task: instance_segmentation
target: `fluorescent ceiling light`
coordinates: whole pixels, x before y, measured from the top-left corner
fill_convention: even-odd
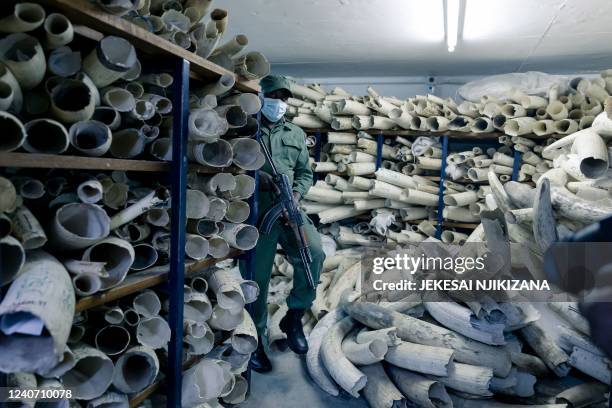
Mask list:
[[[446,39],[448,50],[449,52],[453,52],[457,46],[459,26],[460,0],[446,0]]]

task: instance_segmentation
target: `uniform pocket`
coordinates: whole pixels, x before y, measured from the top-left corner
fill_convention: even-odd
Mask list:
[[[302,146],[295,138],[291,137],[283,137],[282,139],[283,151],[278,160],[283,163],[288,169],[293,169],[301,152]]]

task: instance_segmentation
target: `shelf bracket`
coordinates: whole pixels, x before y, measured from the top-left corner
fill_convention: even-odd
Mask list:
[[[442,150],[441,167],[440,174],[439,191],[438,204],[437,215],[436,238],[441,239],[443,219],[444,199],[444,192],[445,188],[444,184],[446,176],[446,163],[448,155],[448,136],[444,135],[442,138]]]

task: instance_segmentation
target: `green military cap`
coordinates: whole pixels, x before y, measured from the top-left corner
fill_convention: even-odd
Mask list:
[[[283,76],[269,75],[260,80],[260,85],[263,92],[266,93],[272,92],[277,90],[282,89],[286,90],[291,97],[292,93],[290,89],[291,85],[290,80]]]

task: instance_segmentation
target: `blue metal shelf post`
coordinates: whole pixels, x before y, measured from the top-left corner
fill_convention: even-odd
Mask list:
[[[170,295],[169,324],[172,329],[170,342],[168,346],[167,400],[167,408],[181,408],[182,371],[183,353],[183,314],[185,269],[184,265],[185,251],[186,184],[187,172],[187,149],[189,104],[189,62],[183,59],[174,61],[173,75],[174,77],[172,101],[173,105],[173,124],[172,153],[171,215],[172,219],[171,228],[169,289]]]
[[[518,181],[519,172],[521,163],[521,152],[514,150],[514,154],[513,171],[511,180],[514,181]]]
[[[259,170],[255,170],[249,173],[254,178],[255,184],[255,189],[252,196],[248,200],[250,208],[250,214],[247,223],[251,225],[257,225],[259,216]],[[243,257],[246,264],[246,276],[243,277],[248,280],[254,280],[256,265],[256,247],[247,252]],[[255,140],[259,142],[261,137],[261,132],[260,128],[261,124],[261,111],[256,114],[258,126],[255,136]],[[250,393],[251,387],[251,370],[249,366],[244,374],[248,384],[247,397]],[[253,304],[251,303],[246,305],[247,312],[252,316],[253,314]],[[262,97],[261,92],[258,96]]]
[[[322,146],[322,137],[321,132],[317,131],[315,134],[315,138],[314,157],[315,162],[319,162],[320,161]],[[313,175],[313,182],[317,182],[319,178],[319,174],[315,172]]]
[[[377,135],[377,144],[376,165],[376,170],[377,170],[381,167],[382,159],[382,151],[384,139],[382,132]]]
[[[437,216],[436,237],[437,239],[441,239],[443,218],[444,200],[443,201],[445,188],[444,184],[446,176],[446,164],[448,153],[448,136],[444,135],[442,138],[442,153],[441,164],[440,177],[439,188],[438,207]]]

